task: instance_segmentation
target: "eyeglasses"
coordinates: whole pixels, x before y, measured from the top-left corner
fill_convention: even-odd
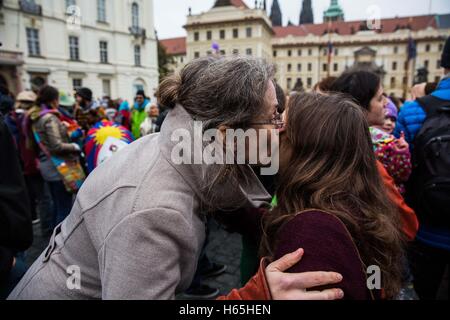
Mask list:
[[[277,129],[282,129],[284,126],[284,122],[282,119],[281,114],[277,113],[276,113],[272,119],[267,121],[261,122],[250,123],[250,125],[272,125]]]

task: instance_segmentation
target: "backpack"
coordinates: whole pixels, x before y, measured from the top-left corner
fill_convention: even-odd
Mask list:
[[[408,192],[410,201],[418,216],[421,222],[431,226],[450,228],[450,101],[443,100],[430,95],[417,99],[427,115],[421,129],[414,140],[414,148],[412,156],[413,172],[408,185]]]

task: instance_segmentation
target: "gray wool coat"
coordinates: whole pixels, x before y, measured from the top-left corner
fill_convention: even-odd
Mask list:
[[[175,165],[171,159],[171,153],[176,143],[171,138],[173,130],[181,128],[193,132],[193,120],[183,107],[177,106],[168,114],[160,133],[145,137],[129,145],[112,158],[101,165],[88,177],[78,194],[70,215],[55,229],[48,246],[32,266],[10,295],[8,299],[171,299],[188,288],[192,280],[205,235],[204,213],[205,203],[211,202],[206,194],[212,195],[216,206],[259,206],[270,200],[270,196],[249,167],[245,167],[250,182],[244,187],[231,188],[226,182],[220,183],[209,193],[205,192],[211,172],[217,171],[217,165]]]

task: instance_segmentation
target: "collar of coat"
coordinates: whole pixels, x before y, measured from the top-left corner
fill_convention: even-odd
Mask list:
[[[162,126],[159,138],[162,155],[179,173],[190,186],[200,199],[203,207],[208,211],[232,211],[244,207],[258,207],[265,206],[269,207],[271,197],[249,165],[240,165],[241,171],[243,176],[240,183],[235,182],[229,175],[225,175],[216,183],[212,185],[210,184],[221,168],[220,164],[175,164],[172,158],[172,152],[180,141],[179,138],[173,138],[172,136],[176,129],[184,129],[184,132],[189,132],[191,137],[194,138],[194,120],[181,105],[178,105],[169,112]],[[194,159],[192,154],[191,159]]]

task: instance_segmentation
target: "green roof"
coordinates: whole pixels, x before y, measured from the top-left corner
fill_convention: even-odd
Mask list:
[[[344,16],[344,12],[343,10],[338,3],[338,1],[336,0],[332,0],[330,6],[324,13],[324,17],[330,18],[331,17],[335,17]]]

